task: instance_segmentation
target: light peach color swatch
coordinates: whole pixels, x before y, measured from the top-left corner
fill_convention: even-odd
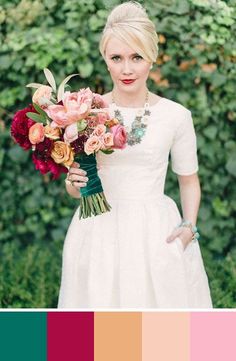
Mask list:
[[[142,361],[142,312],[96,312],[94,315],[94,361]]]
[[[142,312],[142,361],[190,361],[190,312]]]

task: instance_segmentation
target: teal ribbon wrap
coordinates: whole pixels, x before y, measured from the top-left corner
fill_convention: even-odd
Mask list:
[[[87,172],[88,181],[86,187],[81,187],[80,190],[81,197],[80,200],[80,207],[79,218],[85,218],[89,217],[93,215],[98,215],[110,211],[111,207],[106,200],[101,181],[98,175],[97,168],[97,163],[95,154],[88,155],[84,153],[80,153],[78,157],[78,161],[81,169]]]

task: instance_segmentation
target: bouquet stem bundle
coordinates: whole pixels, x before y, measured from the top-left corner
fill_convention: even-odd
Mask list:
[[[99,215],[106,212],[110,211],[111,207],[107,201],[104,193],[100,178],[99,178],[97,170],[97,163],[95,154],[88,155],[81,153],[78,158],[81,168],[86,171],[89,179],[87,183],[86,187],[81,187],[80,190],[81,195],[80,204],[79,218],[85,218],[90,217],[93,215]]]

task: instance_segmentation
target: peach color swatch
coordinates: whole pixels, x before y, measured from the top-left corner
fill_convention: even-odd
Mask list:
[[[147,312],[142,314],[142,361],[189,361],[190,349],[190,338],[189,329],[190,321],[189,323],[190,314],[183,312]]]
[[[142,356],[141,348],[142,346],[142,312],[96,312],[94,315],[94,361],[142,361]]]

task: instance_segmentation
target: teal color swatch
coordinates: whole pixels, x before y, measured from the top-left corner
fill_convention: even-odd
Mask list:
[[[0,361],[46,361],[47,349],[46,351],[47,343],[47,312],[0,312]]]

